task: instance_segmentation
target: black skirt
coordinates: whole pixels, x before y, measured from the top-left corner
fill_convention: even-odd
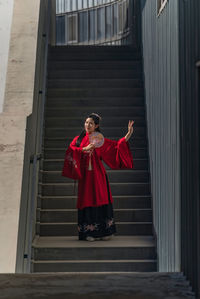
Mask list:
[[[111,235],[115,233],[116,231],[115,222],[114,224],[113,210],[112,203],[111,203],[98,207],[87,207],[81,210],[78,209],[78,224],[79,240],[84,240],[89,236],[96,238],[100,238],[102,237]]]

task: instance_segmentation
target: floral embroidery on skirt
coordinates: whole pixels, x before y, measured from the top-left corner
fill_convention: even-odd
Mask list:
[[[113,214],[113,208],[111,203],[109,203],[109,204],[98,207],[87,207],[81,210],[78,210],[78,224],[79,240],[84,240],[89,236],[96,238],[107,236],[114,234],[116,231]]]

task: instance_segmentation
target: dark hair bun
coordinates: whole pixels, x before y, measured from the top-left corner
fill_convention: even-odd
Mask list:
[[[98,119],[99,122],[101,119],[101,117],[96,113],[91,113],[89,116],[89,118],[94,118]]]

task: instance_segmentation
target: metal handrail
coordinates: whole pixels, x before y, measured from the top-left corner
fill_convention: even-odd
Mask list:
[[[32,177],[31,178],[32,181],[31,186],[30,211],[29,226],[28,224],[29,229],[28,238],[28,255],[26,273],[31,272],[31,252],[33,235],[34,215],[36,210],[35,208],[35,204],[37,196],[37,188],[36,184],[38,180],[37,179],[38,169],[37,165],[39,162],[42,155],[42,142],[43,138],[44,116],[44,111],[46,96],[46,92],[47,70],[48,51],[49,37],[50,26],[51,12],[51,0],[48,0],[47,15],[47,20],[45,33],[43,33],[43,38],[45,38],[44,57],[42,85],[42,90],[38,91],[41,95],[41,105],[39,102],[39,107],[37,115],[37,120],[36,143],[36,151],[33,157]]]

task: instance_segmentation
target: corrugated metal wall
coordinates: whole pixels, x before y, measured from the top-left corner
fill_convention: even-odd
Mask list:
[[[182,250],[181,269],[186,275],[191,282],[199,298],[200,298],[200,64],[197,65],[198,60],[200,62],[200,0],[180,0],[180,48],[180,96],[181,102],[180,106],[181,110],[181,184],[182,196],[181,200],[182,226]]]
[[[153,201],[153,215],[154,226],[157,237],[157,246],[159,271],[180,271],[180,146],[179,91],[179,55],[178,32],[178,0],[169,0],[159,17],[157,15],[157,0],[141,0],[142,24],[142,36],[144,63],[145,85],[149,147],[151,178]]]

